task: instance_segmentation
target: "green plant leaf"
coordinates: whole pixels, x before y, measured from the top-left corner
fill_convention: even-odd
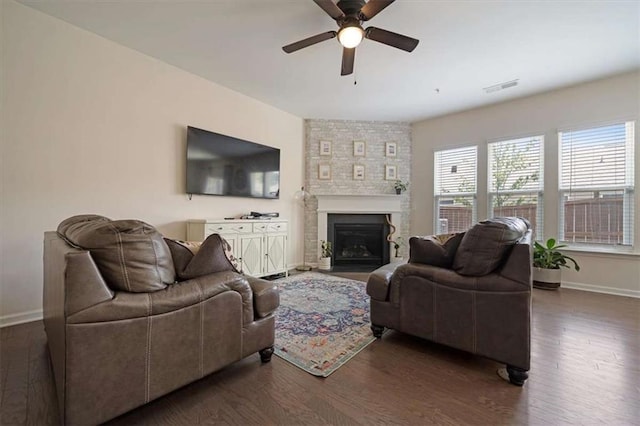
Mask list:
[[[571,261],[572,262],[573,262],[575,270],[578,272],[580,271],[580,268],[576,261],[572,258],[568,256],[565,256],[566,259]]]
[[[550,269],[570,268],[571,266],[568,261],[572,262],[576,271],[580,270],[579,266],[575,260],[559,251],[557,250],[568,246],[564,244],[556,245],[557,241],[553,238],[549,238],[543,245],[536,241],[534,241],[533,266],[541,268]]]

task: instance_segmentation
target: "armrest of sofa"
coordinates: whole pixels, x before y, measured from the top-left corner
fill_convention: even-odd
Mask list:
[[[44,242],[44,266],[45,270],[44,279],[44,308],[46,317],[56,315],[64,318],[89,307],[112,299],[114,295],[102,277],[93,259],[88,251],[71,246],[55,232],[46,232]]]
[[[368,295],[375,300],[384,301],[388,300],[389,294],[389,289],[392,277],[397,268],[403,264],[399,263],[392,263],[383,266],[371,272],[368,278],[366,290]]]
[[[256,319],[264,318],[272,314],[278,307],[280,303],[279,292],[279,288],[275,283],[258,278],[246,276],[253,293],[254,307],[254,314]]]
[[[521,281],[516,281],[502,275],[498,272],[494,272],[480,277],[476,277],[460,275],[454,270],[424,264],[414,263],[400,265],[392,276],[389,286],[389,294],[387,300],[396,305],[400,305],[400,300],[401,288],[405,280],[411,278],[416,278],[424,280],[426,284],[430,283],[434,285],[468,291],[481,292],[518,293],[530,291],[530,286]]]
[[[532,234],[530,230],[529,233],[519,242],[513,247],[511,253],[502,267],[499,271],[500,275],[511,280],[522,284],[531,288],[532,282],[532,275],[533,253],[531,245]]]
[[[66,290],[65,312],[68,316],[87,308],[112,299],[114,296],[114,292],[110,290],[99,271],[89,252],[80,251],[67,253],[66,258],[65,284]]]

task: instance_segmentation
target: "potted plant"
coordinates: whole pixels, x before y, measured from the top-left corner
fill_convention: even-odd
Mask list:
[[[561,267],[571,268],[569,261],[573,263],[573,267],[577,272],[581,269],[575,260],[559,251],[560,248],[567,247],[566,245],[557,245],[557,241],[553,238],[549,238],[544,245],[534,241],[533,266],[533,286],[537,288],[544,289],[554,290],[560,287],[561,283]]]
[[[394,182],[394,187],[396,191],[396,194],[400,195],[403,192],[407,190],[409,183],[410,182],[403,182],[399,179]]]
[[[321,240],[321,250],[319,262],[318,269],[323,270],[330,270],[331,268],[332,245],[330,241]]]

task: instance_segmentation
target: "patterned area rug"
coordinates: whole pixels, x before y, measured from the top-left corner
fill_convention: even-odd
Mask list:
[[[314,272],[306,272],[276,281],[281,289],[281,304],[277,311],[276,324],[275,354],[302,369],[316,376],[326,377],[375,340],[370,329],[369,300],[365,290],[366,283]]]

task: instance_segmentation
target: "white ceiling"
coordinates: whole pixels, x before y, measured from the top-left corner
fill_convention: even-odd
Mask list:
[[[436,1],[398,0],[365,25],[378,27],[420,39],[420,43],[412,54],[367,39],[356,49],[355,76],[340,77],[341,47],[334,38],[291,54],[281,51],[283,45],[336,28],[336,23],[311,0],[159,0],[155,1],[93,0],[68,1],[20,0],[25,4],[75,25],[303,118],[398,121],[413,121],[520,97],[640,68],[640,1]],[[486,95],[482,88],[514,79],[521,80],[517,87]]]

